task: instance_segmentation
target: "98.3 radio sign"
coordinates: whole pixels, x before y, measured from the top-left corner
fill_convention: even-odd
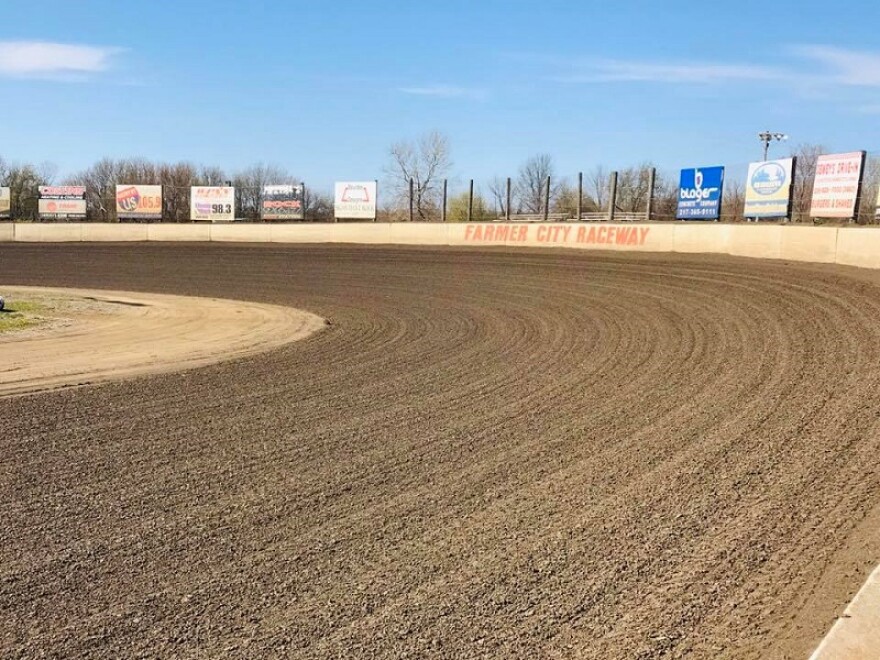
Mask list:
[[[235,188],[224,186],[209,186],[205,187],[191,187],[191,221],[209,221],[214,222],[235,221]]]

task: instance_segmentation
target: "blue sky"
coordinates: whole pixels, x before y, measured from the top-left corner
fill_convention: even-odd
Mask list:
[[[534,153],[551,153],[559,173],[571,175],[601,164],[614,169],[650,159],[665,169],[716,164],[743,165],[761,154],[755,133],[763,129],[790,133],[792,143],[820,143],[833,150],[880,150],[880,2],[856,0],[840,3],[780,0],[773,2],[561,2],[555,1],[329,2],[189,1],[36,0],[5,3],[0,40],[0,156],[12,161],[55,162],[62,177],[104,156],[132,156],[220,165],[230,171],[258,161],[277,164],[321,188],[338,179],[380,178],[390,144],[435,128],[450,136],[455,176],[485,180],[495,175],[513,175],[521,162]]]

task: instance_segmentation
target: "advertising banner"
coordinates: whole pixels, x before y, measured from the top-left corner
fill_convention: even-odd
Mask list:
[[[0,219],[4,219],[9,218],[11,209],[11,192],[9,187],[0,187]]]
[[[263,220],[300,220],[304,219],[303,187],[299,185],[268,185],[263,187],[261,215]]]
[[[821,155],[817,161],[810,212],[811,217],[850,219],[855,216],[866,152],[861,151],[842,154]]]
[[[720,218],[723,191],[724,167],[720,166],[684,169],[680,173],[680,184],[676,218],[687,220],[715,220]]]
[[[193,186],[191,190],[191,220],[216,222],[231,221],[235,220],[235,188],[215,186],[197,187]]]
[[[71,219],[84,219],[86,215],[86,202],[85,198],[86,190],[85,186],[39,186],[38,212],[41,219],[54,219],[58,220]]]
[[[375,220],[377,211],[376,199],[377,195],[377,185],[375,181],[366,182],[337,182],[335,186],[334,207],[335,217],[347,219],[364,219]]]
[[[743,215],[747,218],[781,218],[789,215],[794,164],[794,158],[750,163],[746,184],[744,210]]]
[[[162,219],[162,185],[130,185],[122,184],[116,186],[116,203],[117,217],[121,219]]]

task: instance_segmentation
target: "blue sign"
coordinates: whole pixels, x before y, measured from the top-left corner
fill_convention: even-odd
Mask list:
[[[720,218],[723,189],[724,171],[724,166],[685,169],[681,170],[679,195],[676,215],[676,219],[693,220],[715,220]]]

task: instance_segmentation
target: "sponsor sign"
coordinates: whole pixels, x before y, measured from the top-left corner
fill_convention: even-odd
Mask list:
[[[38,211],[41,219],[84,219],[86,215],[86,203],[85,198],[86,190],[85,186],[40,186],[39,190]]]
[[[162,185],[127,185],[116,185],[116,207],[118,219],[160,219],[162,215]]]
[[[11,192],[9,187],[0,187],[0,218],[7,218],[10,216],[11,206]]]
[[[261,215],[263,220],[300,220],[304,218],[303,189],[302,185],[268,185],[263,187]]]
[[[377,209],[376,201],[377,193],[377,185],[375,181],[367,182],[336,182],[335,187],[334,209],[336,218],[357,219],[366,219],[375,220]]]
[[[723,191],[724,167],[720,166],[713,167],[682,169],[680,176],[680,184],[676,218],[688,220],[715,220],[720,218]]]
[[[235,220],[235,187],[212,186],[198,187],[193,186],[191,190],[191,220],[198,221],[209,221],[213,222],[230,221]]]
[[[794,166],[794,158],[755,162],[749,165],[746,187],[744,209],[743,215],[748,218],[764,218],[787,217],[790,210],[791,190]]]
[[[817,161],[810,212],[810,217],[833,218],[854,218],[861,185],[865,155],[864,151],[841,154],[823,155]]]

